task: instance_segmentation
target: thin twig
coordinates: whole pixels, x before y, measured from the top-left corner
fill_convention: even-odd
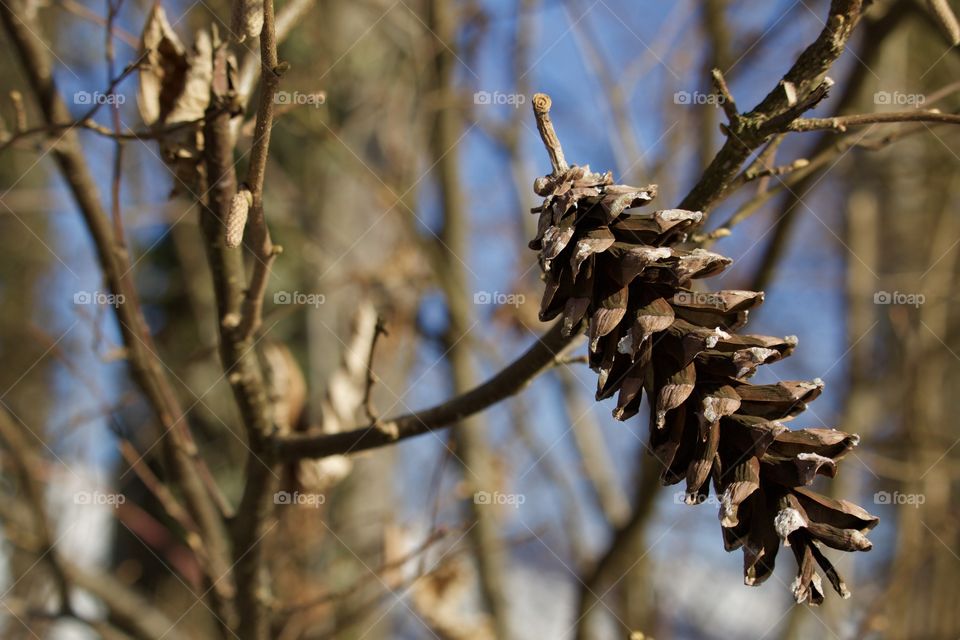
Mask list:
[[[378,317],[376,323],[373,336],[371,341],[367,366],[367,380],[364,391],[362,403],[367,417],[371,423],[375,424],[379,422],[379,414],[373,406],[372,401],[372,390],[378,378],[373,369],[376,345],[380,336],[387,336],[388,333],[382,319]]]
[[[119,100],[114,100],[111,111],[114,134],[114,151],[111,186],[111,210],[114,227],[114,234],[121,246],[125,245],[125,235],[122,221],[120,195],[122,178],[123,142],[119,137],[122,126],[120,116],[120,104]],[[105,58],[108,83],[115,77],[114,69],[115,65],[114,26],[115,20],[123,4],[123,0],[107,0],[108,7],[105,25]],[[107,96],[116,96],[115,89],[111,89]]]
[[[716,68],[712,70],[712,81],[717,92],[721,99],[721,105],[730,123],[734,124],[738,121],[740,117],[736,103],[734,98],[720,69]]]
[[[940,124],[960,124],[960,114],[944,113],[937,110],[911,110],[906,111],[862,114],[824,118],[816,118],[798,119],[789,124],[787,129],[791,131],[804,132],[826,130],[845,132],[848,127],[876,124],[883,124],[909,122],[926,122]]]
[[[121,439],[118,444],[121,454],[138,478],[152,495],[160,502],[167,514],[187,532],[185,539],[187,543],[198,555],[203,553],[197,537],[199,533],[196,524],[187,512],[182,507],[168,487],[160,480],[143,460],[143,456],[133,445],[129,440]]]
[[[448,537],[455,532],[461,532],[465,527],[460,526],[454,529],[446,528],[438,528],[432,531],[418,546],[402,557],[384,563],[365,577],[360,578],[352,584],[342,589],[326,592],[321,595],[285,604],[278,609],[277,613],[289,616],[299,611],[346,599],[355,593],[364,585],[373,580],[383,580],[382,576],[387,573],[401,568],[409,562],[421,556],[437,543]]]
[[[744,182],[749,182],[768,177],[785,175],[806,167],[810,164],[809,160],[802,158],[798,158],[789,164],[761,169],[757,168],[748,170],[743,173],[743,178]]]
[[[250,189],[252,200],[248,230],[250,240],[249,245],[257,257],[243,303],[239,333],[244,339],[252,336],[261,326],[264,297],[272,264],[281,251],[281,247],[273,245],[269,229],[264,216],[263,189],[275,109],[275,98],[281,75],[287,70],[288,65],[278,61],[276,29],[273,0],[265,0],[263,7],[263,28],[260,36],[261,76],[262,82],[253,143],[245,183]]]
[[[113,140],[135,140],[142,141],[163,139],[165,137],[182,129],[191,129],[203,124],[206,117],[174,123],[158,128],[135,130],[128,129],[120,132],[100,124],[90,119],[82,119],[25,129],[5,139],[0,145],[0,152],[23,139],[36,135],[42,134],[54,136],[64,131],[74,129],[84,129]],[[210,115],[216,115],[216,111]]]
[[[105,26],[106,22],[103,18],[85,6],[75,0],[60,0],[56,3],[64,10],[92,23],[98,26]],[[134,50],[139,49],[140,43],[137,36],[121,28],[114,25],[113,30],[115,36],[124,43]]]
[[[68,612],[72,610],[69,595],[69,583],[55,548],[55,541],[46,511],[45,491],[40,480],[41,474],[40,467],[42,463],[33,446],[23,432],[28,428],[4,409],[0,409],[0,437],[12,454],[11,456],[21,483],[24,500],[33,517],[33,533],[38,540],[37,555],[49,565],[53,573],[61,608]],[[33,438],[38,437],[32,433]]]
[[[92,118],[107,101],[97,101],[90,109],[75,121],[67,123],[59,123],[47,122],[44,126],[33,129],[27,129],[24,121],[22,126],[18,125],[16,133],[9,139],[0,144],[0,152],[22,137],[44,131],[55,133],[59,129],[69,130],[81,123],[93,122]],[[113,79],[102,94],[111,95],[123,80],[136,70],[147,56],[150,51],[145,51],[135,60],[126,66],[119,76]],[[19,96],[19,92],[15,93]]]

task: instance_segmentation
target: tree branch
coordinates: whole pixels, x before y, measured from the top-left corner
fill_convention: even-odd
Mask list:
[[[912,122],[926,122],[940,124],[960,124],[960,114],[944,113],[937,110],[911,110],[907,111],[862,114],[824,118],[799,119],[794,121],[786,128],[790,131],[803,132],[827,130],[839,132],[844,132],[850,127],[874,124]]]
[[[272,506],[266,498],[274,491],[278,475],[266,443],[274,428],[270,402],[253,339],[245,335],[239,319],[243,296],[244,268],[241,250],[227,248],[223,221],[227,219],[237,187],[229,112],[216,108],[233,100],[229,90],[227,50],[219,47],[214,54],[211,105],[204,129],[204,160],[209,183],[207,200],[201,203],[201,224],[217,302],[221,363],[239,409],[246,431],[249,451],[244,476],[245,482],[232,531],[238,621],[237,630],[241,638],[255,640],[266,637],[267,629],[261,593],[262,542],[265,521]]]
[[[486,382],[465,393],[428,409],[399,416],[349,431],[333,434],[318,434],[312,433],[292,434],[274,439],[274,447],[279,457],[288,460],[323,457],[362,451],[384,446],[449,426],[468,416],[478,413],[523,390],[533,379],[556,364],[570,348],[579,335],[576,331],[569,336],[563,336],[558,322],[521,356]]]
[[[248,243],[257,258],[244,299],[239,333],[244,338],[249,338],[261,326],[263,300],[272,264],[282,248],[273,245],[269,229],[266,223],[263,207],[263,188],[275,109],[274,101],[281,74],[286,70],[287,66],[278,62],[277,39],[273,1],[265,0],[263,4],[263,26],[260,38],[261,68],[261,89],[252,149],[245,183],[251,192],[252,200],[248,230],[250,237]]]
[[[832,0],[830,14],[819,36],[799,57],[777,86],[750,112],[741,116],[727,127],[727,140],[691,191],[679,204],[679,208],[707,212],[723,198],[742,165],[756,149],[772,135],[784,131],[789,124],[825,94],[824,80],[826,72],[841,54],[861,15],[862,0]]]
[[[232,596],[232,582],[219,579],[229,573],[226,529],[212,497],[215,487],[208,487],[209,475],[197,451],[177,397],[164,371],[164,365],[159,359],[130,278],[132,270],[122,239],[116,238],[74,131],[68,129],[51,152],[92,236],[102,271],[112,294],[123,296],[124,302],[114,307],[133,378],[147,398],[163,429],[162,446],[174,482],[179,485],[188,509],[202,531],[206,549],[205,570],[215,588],[211,591],[214,608],[220,616],[228,616],[227,602]],[[10,3],[0,3],[0,18],[20,58],[24,71],[48,126],[69,120],[70,116],[54,81],[51,62],[45,46],[39,39],[40,27],[25,11],[15,12]]]

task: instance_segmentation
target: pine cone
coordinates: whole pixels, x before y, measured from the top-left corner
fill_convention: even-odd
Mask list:
[[[838,462],[858,441],[858,437],[830,429],[789,430],[782,424],[804,410],[822,391],[822,381],[790,381],[758,386],[747,382],[759,366],[789,356],[797,344],[796,337],[777,338],[733,333],[746,323],[749,310],[763,302],[762,292],[728,290],[706,293],[691,290],[693,280],[713,276],[727,267],[732,260],[707,250],[681,248],[688,230],[703,219],[700,212],[671,209],[642,214],[632,211],[655,199],[655,185],[640,188],[613,184],[611,173],[595,174],[586,166],[574,166],[536,180],[533,188],[545,201],[532,211],[539,214],[538,234],[529,247],[538,251],[546,285],[539,316],[544,322],[562,316],[563,332],[588,331],[590,367],[598,373],[597,401],[619,393],[613,415],[621,421],[638,414],[644,389],[650,402],[650,449],[662,467],[661,480],[665,485],[686,481],[686,503],[697,504],[708,498],[711,480],[720,502],[721,529],[727,551],[743,547],[745,584],[758,585],[771,575],[781,542],[793,549],[800,571],[792,589],[797,601],[818,604],[823,600],[822,580],[815,572],[815,561],[840,595],[849,597],[847,588],[820,549],[821,544],[844,551],[866,551],[871,545],[863,534],[879,521],[852,503],[832,500],[805,489],[817,475],[834,476]]]

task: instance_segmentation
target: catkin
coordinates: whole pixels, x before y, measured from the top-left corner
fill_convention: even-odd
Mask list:
[[[255,38],[260,35],[263,25],[263,0],[234,0],[232,15],[231,31],[237,42],[242,42],[248,38]]]
[[[226,246],[229,248],[237,248],[242,242],[244,230],[248,215],[249,209],[252,203],[252,194],[247,188],[241,188],[232,198],[230,210],[224,224],[226,231]]]

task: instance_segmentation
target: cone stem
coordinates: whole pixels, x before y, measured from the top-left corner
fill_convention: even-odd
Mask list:
[[[538,93],[533,96],[532,104],[538,130],[542,140],[550,157],[554,175],[558,175],[567,171],[569,167],[565,159],[563,151],[549,115],[549,111],[552,105],[552,100],[547,94]]]

